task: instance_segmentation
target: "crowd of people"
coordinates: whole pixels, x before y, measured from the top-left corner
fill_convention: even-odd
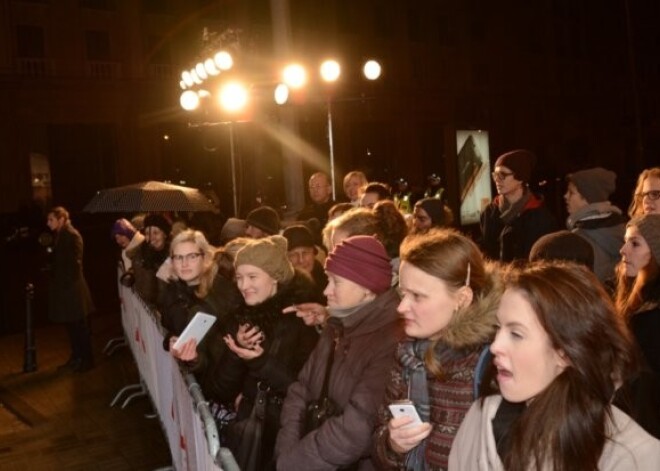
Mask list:
[[[224,442],[244,470],[292,469],[513,470],[657,470],[660,462],[660,263],[660,167],[641,172],[627,214],[609,201],[616,185],[616,173],[597,167],[566,175],[567,220],[563,229],[529,184],[536,163],[533,152],[518,149],[498,156],[491,174],[498,195],[482,211],[479,238],[460,232],[437,177],[427,195],[411,203],[403,187],[393,189],[355,170],[344,177],[345,202],[334,202],[329,176],[319,171],[309,178],[309,203],[294,221],[282,221],[274,208],[256,207],[243,219],[229,218],[215,247],[201,229],[173,224],[163,215],[151,214],[133,223],[120,218],[110,230],[122,252],[123,283],[131,286],[158,314],[167,333],[163,347],[197,378],[213,410]],[[51,307],[54,319],[66,323],[71,336],[71,367],[83,371],[94,366],[84,321],[90,299],[81,270],[82,242],[63,208],[54,208],[47,218],[55,236]],[[193,339],[175,349],[175,342],[195,313],[202,311],[217,318],[212,328],[199,344]]]

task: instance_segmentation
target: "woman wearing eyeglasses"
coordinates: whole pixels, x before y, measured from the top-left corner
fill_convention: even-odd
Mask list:
[[[629,208],[628,213],[631,218],[643,214],[660,214],[660,167],[654,167],[645,170],[639,175],[633,196],[633,199]]]
[[[195,351],[193,370],[205,389],[205,368],[223,353],[223,343],[217,341],[218,333],[222,334],[230,316],[240,305],[241,297],[233,282],[232,251],[230,246],[217,251],[200,231],[186,230],[177,235],[172,241],[170,247],[171,270],[175,278],[163,286],[159,295],[158,308],[161,315],[161,323],[168,333],[165,337],[163,347],[168,350],[195,314],[199,311],[213,315],[218,318],[211,331],[198,347],[193,340],[179,351],[171,350],[174,357],[185,361],[192,360],[189,353]],[[240,240],[232,245],[242,246]]]
[[[535,155],[527,150],[520,149],[505,153],[497,159],[492,175],[498,194],[481,214],[481,248],[489,258],[506,262],[528,258],[532,246],[541,236],[557,230],[557,223],[546,207],[541,197],[534,194],[528,186],[536,159]]]

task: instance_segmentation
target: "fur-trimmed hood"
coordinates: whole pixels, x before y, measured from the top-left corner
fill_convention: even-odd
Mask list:
[[[475,296],[472,303],[466,308],[458,310],[453,316],[447,327],[443,330],[441,340],[450,347],[454,349],[460,349],[492,341],[496,328],[496,314],[504,288],[500,273],[501,268],[495,264],[488,264],[485,271],[491,285],[480,296]]]

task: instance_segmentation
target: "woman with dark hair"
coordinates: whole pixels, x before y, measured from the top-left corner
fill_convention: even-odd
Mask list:
[[[48,290],[48,305],[49,317],[51,321],[64,324],[68,332],[71,350],[71,355],[67,362],[59,369],[70,369],[76,372],[83,372],[92,368],[94,364],[88,319],[88,314],[95,310],[89,289],[83,274],[83,240],[80,234],[71,224],[68,211],[64,207],[58,206],[51,209],[47,216],[47,225],[54,234],[54,242],[50,267]]]
[[[595,275],[581,265],[545,262],[508,273],[497,317],[499,331],[491,345],[500,393],[474,403],[463,422],[452,447],[449,470],[482,469],[503,469],[517,471],[552,469],[557,471],[574,470],[657,470],[660,462],[660,442],[649,435],[627,415],[610,403],[616,390],[635,370],[629,334]]]
[[[425,198],[416,202],[413,210],[412,229],[413,233],[422,233],[434,228],[450,227],[453,223],[453,214],[450,208],[446,206],[442,200],[438,198]]]
[[[398,345],[397,362],[392,371],[384,402],[379,413],[380,425],[376,431],[374,460],[378,469],[437,470],[446,469],[451,444],[463,418],[474,400],[475,370],[484,349],[493,336],[495,315],[501,291],[499,282],[493,271],[486,265],[479,249],[471,240],[453,230],[432,230],[428,234],[408,236],[402,244],[399,289],[402,298],[397,310],[404,319],[407,339]],[[412,426],[409,418],[392,418],[388,406],[407,399],[413,403],[423,423]]]

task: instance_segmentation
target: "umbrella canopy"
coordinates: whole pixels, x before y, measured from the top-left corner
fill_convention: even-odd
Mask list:
[[[197,189],[153,181],[149,181],[125,186],[100,190],[96,194],[84,208],[83,211],[92,213],[105,212],[144,212],[177,211],[185,212],[216,211],[216,209],[205,195]]]

